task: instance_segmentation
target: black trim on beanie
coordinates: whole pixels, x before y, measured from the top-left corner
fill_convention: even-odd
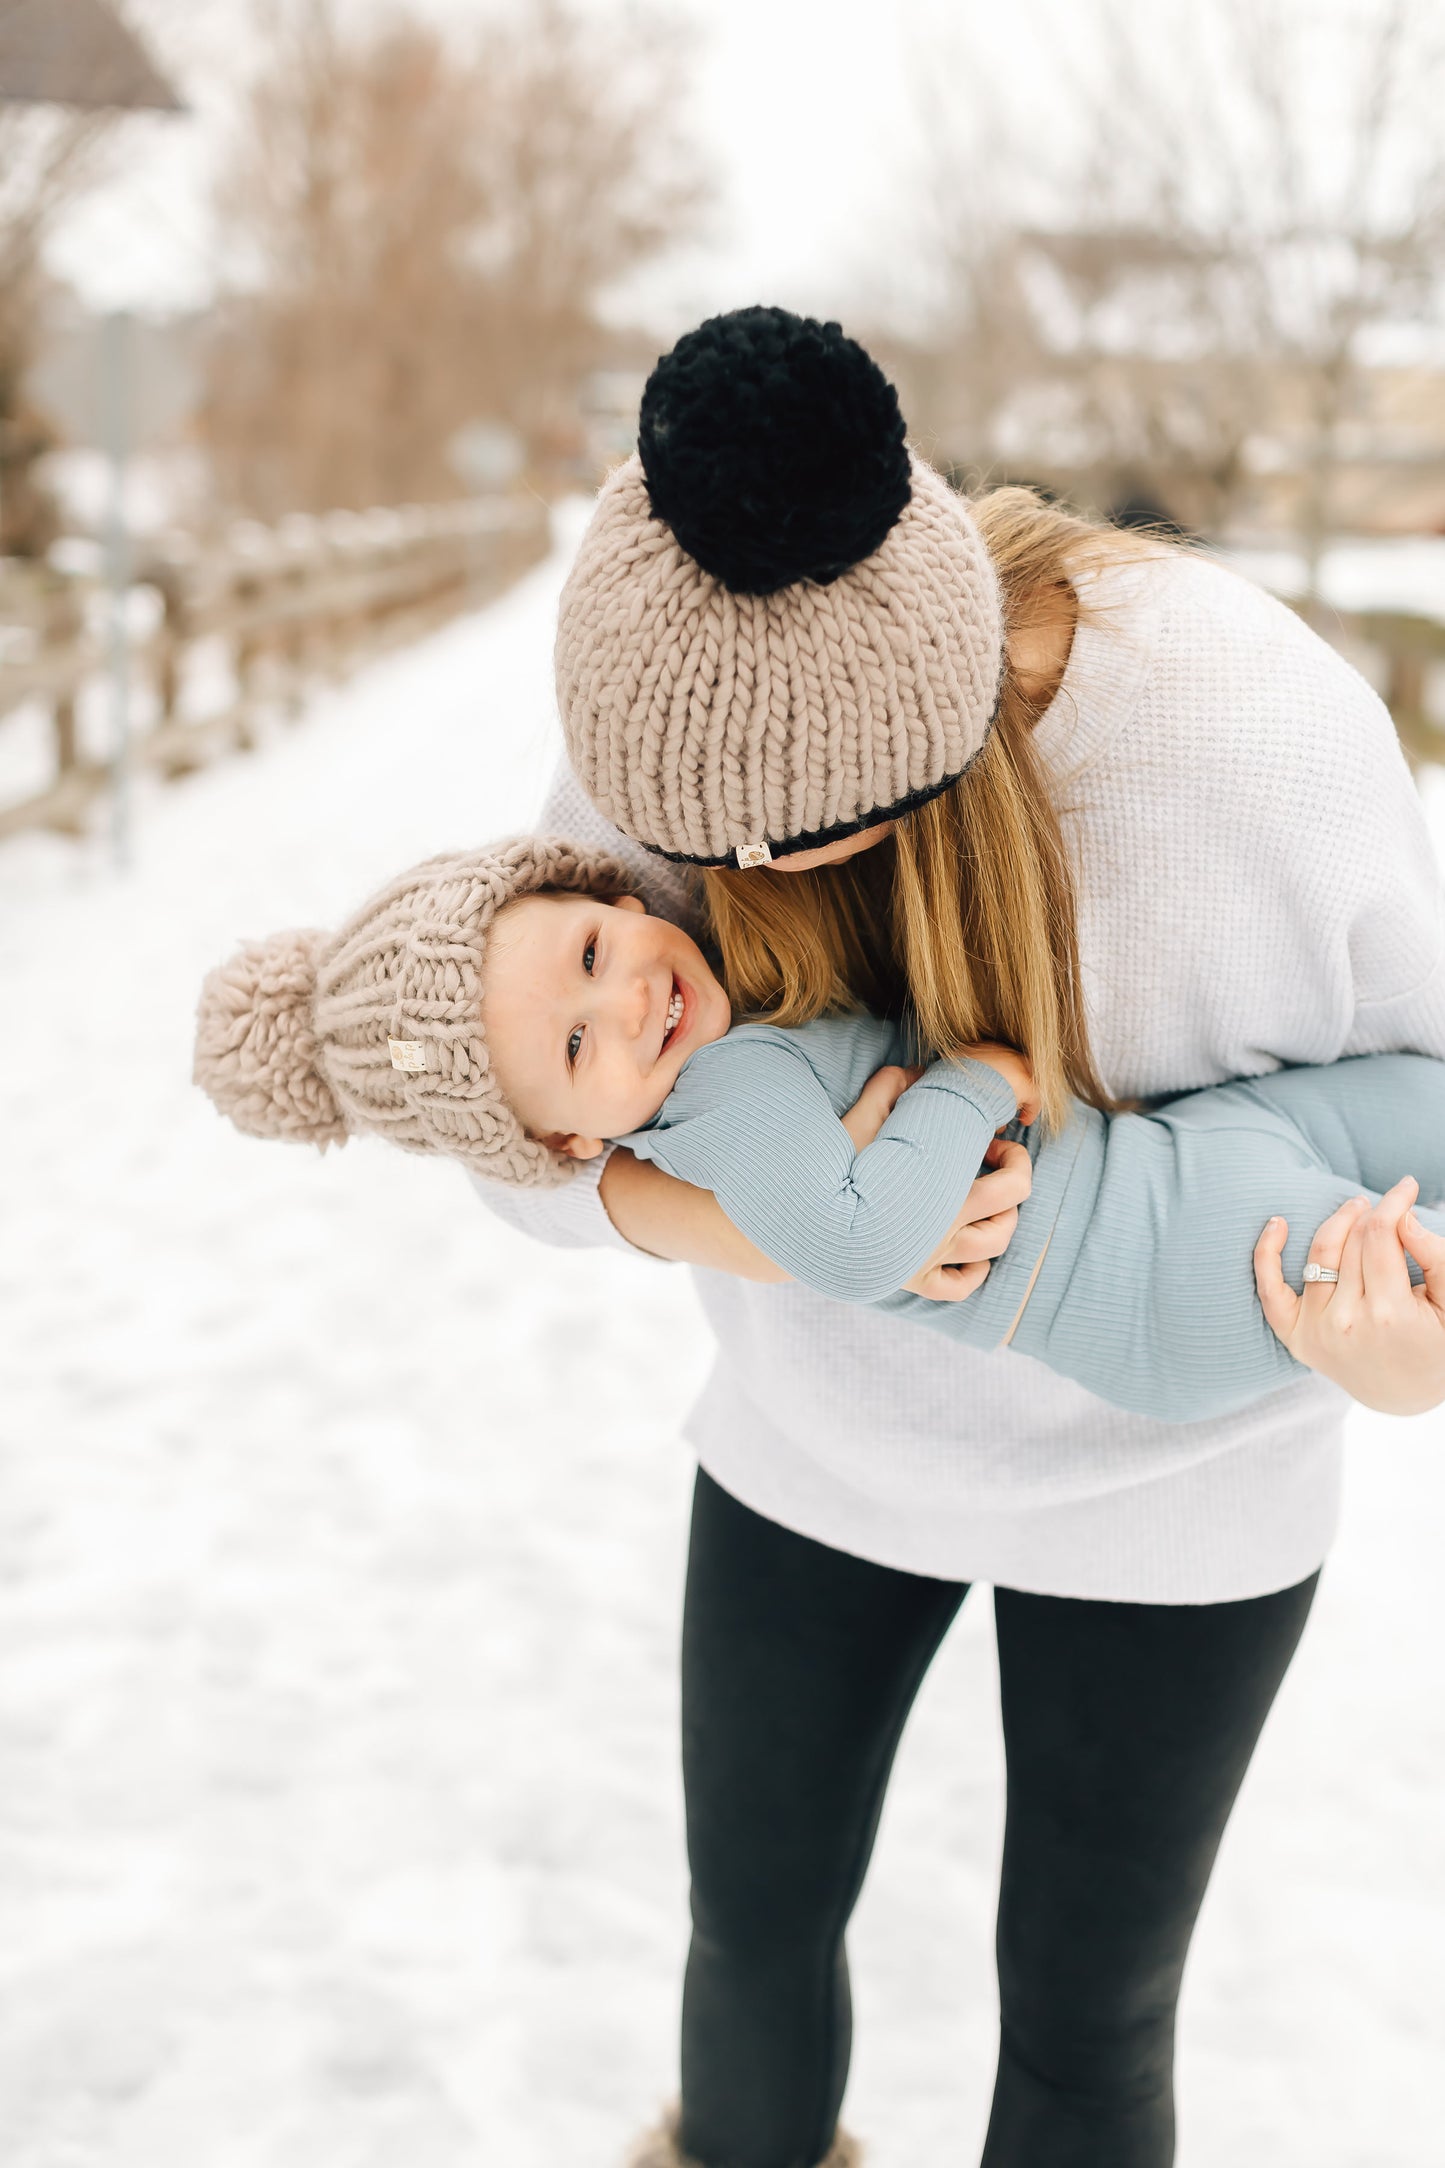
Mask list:
[[[697,564],[735,593],[765,595],[803,580],[827,586],[878,549],[912,497],[912,480],[898,393],[873,358],[837,324],[758,305],[711,318],[686,335],[657,363],[644,389],[639,416],[638,448],[653,512]]]
[[[749,839],[767,841],[772,862],[845,839],[872,826],[897,819],[922,808],[966,775],[985,749],[992,732],[994,717],[990,717],[983,740],[961,769],[928,786],[921,787],[886,806],[874,808],[858,818],[813,831],[802,832],[779,843],[770,838]],[[704,856],[666,850],[635,837],[631,838],[651,855],[676,863],[705,868],[736,868],[736,845],[723,856]]]

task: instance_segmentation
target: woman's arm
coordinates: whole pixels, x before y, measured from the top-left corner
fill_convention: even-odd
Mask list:
[[[607,1163],[629,1162],[631,1171],[621,1171],[610,1188],[605,1167],[599,1189],[617,1242],[663,1260],[679,1261],[768,1284],[785,1284],[791,1276],[740,1233],[714,1197],[617,1148]],[[995,1137],[983,1156],[986,1170],[975,1177],[944,1236],[926,1259],[901,1286],[928,1301],[955,1303],[967,1299],[985,1281],[993,1261],[1006,1253],[1017,1229],[1019,1210],[1031,1194],[1033,1171],[1028,1149],[1016,1142]]]
[[[791,1276],[750,1242],[726,1215],[713,1194],[676,1178],[619,1146],[610,1153],[600,1180],[599,1193],[611,1224],[630,1245],[657,1258],[700,1266],[764,1284],[782,1284]]]
[[[612,1227],[626,1244],[657,1258],[687,1263],[766,1284],[785,1284],[790,1276],[743,1235],[712,1196],[617,1147],[610,1155],[600,1178],[600,1198]],[[1033,1166],[1024,1146],[997,1138],[985,1154],[990,1170],[974,1179],[947,1233],[923,1266],[903,1286],[929,1301],[963,1301],[981,1285],[994,1258],[1003,1255],[1016,1230],[1019,1206],[1029,1197]],[[872,1140],[855,1136],[858,1145]]]
[[[792,1276],[833,1298],[867,1304],[893,1292],[932,1255],[956,1221],[959,1198],[971,1187],[997,1128],[1015,1114],[1016,1093],[995,1067],[975,1061],[934,1065],[898,1102],[873,1143],[857,1152],[799,1038],[764,1027],[735,1032],[699,1052],[685,1070],[661,1124],[636,1141],[639,1152],[682,1179],[714,1192],[725,1213]]]

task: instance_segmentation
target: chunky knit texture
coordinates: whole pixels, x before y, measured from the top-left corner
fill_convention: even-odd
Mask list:
[[[617,828],[655,852],[701,864],[728,864],[740,848],[766,841],[775,857],[850,833],[926,801],[963,773],[982,747],[996,706],[1003,655],[1002,607],[996,577],[969,507],[926,462],[912,459],[910,498],[876,550],[824,585],[805,579],[767,594],[737,593],[701,566],[655,514],[641,462],[634,457],[608,480],[564,591],[555,650],[558,697],[571,764],[594,803]]]
[[[711,318],[683,338],[655,367],[640,404],[638,447],[653,511],[694,559],[735,593],[766,594],[803,580],[827,584],[878,549],[910,498],[911,475],[897,393],[875,361],[838,326],[773,308],[754,307]]]
[[[345,1141],[347,1123],[323,1072],[313,1017],[317,965],[329,938],[318,930],[286,930],[261,943],[250,943],[209,974],[203,986],[196,1034],[194,1078],[244,1134],[315,1143],[320,1148]]]
[[[1122,1095],[1158,1096],[1285,1064],[1322,1063],[1349,1053],[1408,1048],[1445,1059],[1445,975],[1439,875],[1419,804],[1384,707],[1366,684],[1291,612],[1230,572],[1187,554],[1091,580],[1062,688],[1033,733],[1078,862],[1080,943],[1094,1049],[1107,1083]],[[1318,1567],[1336,1524],[1342,1396],[1316,1377],[1232,1416],[1180,1427],[1124,1414],[1012,1350],[984,1354],[811,1292],[700,1272],[696,1283],[719,1353],[686,1431],[715,1481],[757,1512],[833,1547],[906,1570],[1051,1594],[1142,1602],[1212,1603],[1291,1587]],[[597,1160],[567,1189],[526,1194],[478,1185],[495,1209],[546,1240],[623,1246],[599,1199]],[[545,824],[628,854],[652,907],[685,919],[687,898],[676,869],[622,843],[565,771],[545,807]]]
[[[636,878],[617,858],[550,837],[518,837],[481,852],[443,855],[410,869],[372,897],[337,935],[295,929],[246,946],[207,977],[200,996],[193,1077],[246,1134],[328,1145],[361,1130],[413,1151],[450,1156],[497,1180],[523,1186],[552,1186],[570,1179],[575,1163],[525,1134],[495,1080],[481,1021],[488,935],[499,911],[517,896],[550,889],[614,895],[633,891]],[[394,1066],[391,1041],[405,1042],[415,1072]]]

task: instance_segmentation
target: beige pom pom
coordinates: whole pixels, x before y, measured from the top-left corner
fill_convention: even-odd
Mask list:
[[[476,851],[441,854],[398,876],[376,894],[334,935],[299,929],[248,945],[206,978],[199,1011],[193,1076],[221,1110],[245,1133],[325,1144],[368,1132],[414,1152],[448,1155],[484,1176],[519,1185],[552,1186],[574,1178],[572,1159],[526,1133],[500,1090],[488,1051],[481,1011],[488,939],[497,914],[515,897],[551,889],[610,898],[632,891],[636,878],[622,862],[561,837],[521,836]]]
[[[331,1090],[318,1067],[318,1046],[311,1020],[318,959],[331,937],[312,930],[292,930],[247,945],[206,977],[199,1001],[193,1078],[244,1134],[326,1144],[345,1141],[346,1128]]]

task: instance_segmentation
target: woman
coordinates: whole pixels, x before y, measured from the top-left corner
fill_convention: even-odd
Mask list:
[[[701,891],[734,1003],[796,1021],[841,1002],[913,1012],[940,1053],[987,1034],[1027,1051],[1047,1109],[1072,1090],[1100,1106],[1377,1048],[1445,1055],[1439,877],[1387,714],[1360,680],[1284,608],[1205,560],[1091,528],[1012,490],[969,506],[908,452],[893,388],[838,327],[751,309],[703,324],[658,365],[644,397],[639,453],[605,489],[563,598],[556,661],[569,757],[542,824],[627,855],[653,908],[696,922]],[[837,2126],[850,2048],[844,1929],[863,1878],[896,1743],[926,1666],[973,1581],[994,1584],[1009,1789],[998,1932],[1002,2044],[984,2168],[1164,2168],[1172,2158],[1174,2008],[1190,1935],[1229,1809],[1303,1625],[1336,1518],[1341,1403],[1314,1379],[1223,1422],[1167,1427],[1121,1414],[1026,1362],[955,1349],[777,1281],[706,1196],[617,1151],[564,1188],[498,1204],[544,1239],[619,1243],[697,1264],[720,1357],[689,1431],[699,1457],[683,1636],[683,1744],[695,1932],[684,1992],[681,2111],[637,2156],[646,2168],[840,2168],[856,2156]],[[938,1299],[966,1299],[1007,1243],[1028,1170],[1006,1149],[962,1201],[954,1235],[912,1286]]]

